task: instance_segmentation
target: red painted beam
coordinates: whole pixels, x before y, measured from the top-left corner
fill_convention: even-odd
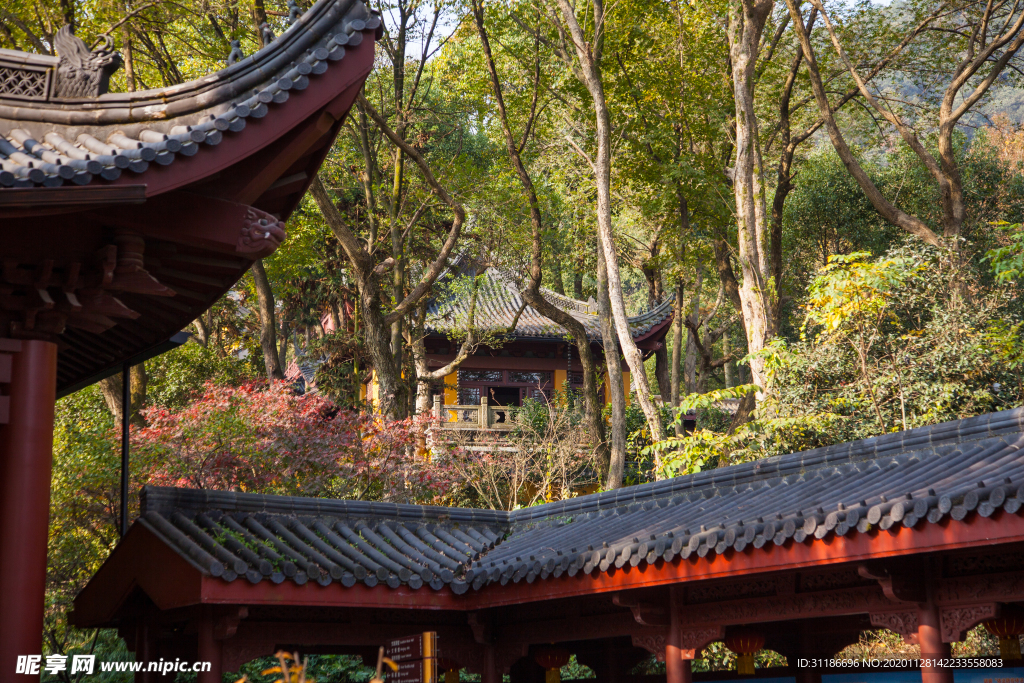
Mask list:
[[[243,256],[251,260],[268,256],[276,249],[278,238],[263,241],[260,249],[247,251],[241,248],[240,237],[243,228],[250,219],[254,221],[264,217],[245,204],[183,191],[176,191],[156,197],[139,206],[125,206],[96,213],[96,218],[105,224],[130,229],[143,236],[179,244],[201,247],[227,254]]]

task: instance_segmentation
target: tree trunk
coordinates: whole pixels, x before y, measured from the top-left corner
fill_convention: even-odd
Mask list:
[[[611,399],[611,426],[610,459],[605,489],[611,490],[622,487],[624,476],[624,465],[626,457],[626,417],[625,388],[622,375],[621,358],[612,321],[607,278],[602,249],[597,249],[597,291],[606,369],[609,377],[609,392]]]
[[[257,259],[251,267],[258,298],[261,328],[260,333],[260,343],[264,358],[266,373],[269,380],[282,380],[284,376],[279,357],[276,342],[275,302],[274,295],[261,259]]]
[[[742,315],[742,305],[739,290],[739,285],[733,270],[729,246],[724,235],[720,233],[713,239],[713,248],[718,274],[726,296],[738,314]]]
[[[679,408],[681,395],[681,365],[683,350],[683,330],[684,326],[683,315],[684,282],[681,277],[676,280],[675,293],[673,329],[673,344],[670,388],[671,392],[671,404],[673,408]],[[688,202],[681,185],[676,185],[679,215],[679,246],[678,261],[681,267],[684,261],[686,243],[685,239],[689,232],[689,219]],[[676,436],[682,435],[682,423],[675,425]]]
[[[263,33],[260,26],[268,21],[268,19],[265,8],[264,0],[254,0],[253,9],[253,17],[255,24],[256,32],[259,42],[261,48],[266,47],[263,38]]]
[[[473,13],[489,74],[509,157],[518,175],[524,196],[528,203],[531,220],[531,260],[529,286],[521,293],[527,303],[539,312],[564,328],[570,333],[577,347],[583,372],[583,391],[585,406],[584,421],[592,444],[598,452],[598,461],[605,470],[609,466],[610,456],[605,439],[604,424],[601,414],[601,405],[598,401],[595,364],[586,332],[582,324],[566,312],[554,306],[541,295],[540,290],[543,274],[543,222],[538,199],[532,179],[523,162],[507,116],[500,80],[496,68],[484,23],[484,9],[482,3],[475,1],[473,5]]]
[[[552,274],[551,289],[557,293],[565,296],[564,282],[563,284],[562,253],[555,253],[551,261]]]
[[[695,287],[687,317],[696,329],[688,325],[684,375],[687,393],[700,393],[697,374],[698,340],[695,336],[699,333],[700,313],[700,297],[703,284],[703,277],[704,271],[703,267],[698,267]]]
[[[682,305],[684,292],[683,281],[679,279],[676,286],[676,296],[674,304],[674,317],[672,329],[673,335],[673,340],[671,378],[671,404],[673,408],[679,408],[681,397],[681,372],[683,337],[683,310]],[[675,432],[677,436],[681,436],[683,430],[682,423],[675,424]]]
[[[579,263],[576,263],[573,272],[573,297],[578,300],[583,300],[583,274],[581,270],[583,264]]]
[[[196,339],[202,346],[206,347],[209,341],[210,331],[208,324],[204,318],[208,313],[205,312],[192,322],[196,330]]]
[[[764,182],[754,98],[755,68],[764,27],[773,5],[773,0],[733,0],[730,4],[727,35],[729,41],[736,115],[735,136],[736,156],[733,181],[742,281],[739,291],[743,320],[752,353],[762,350],[775,332],[772,316],[774,292],[767,278],[769,270]],[[763,359],[758,358],[751,361],[751,369],[754,380],[763,390],[767,385]]]
[[[378,389],[378,411],[389,419],[400,419],[405,407],[404,384],[400,380],[400,370],[391,351],[391,327],[386,322],[382,313],[378,284],[367,282],[360,287],[362,315],[362,327],[365,345],[375,372]]]
[[[368,131],[368,123],[365,109],[357,102],[358,121],[358,136],[359,144],[364,160],[364,171],[360,174],[364,190],[364,199],[367,209],[367,218],[369,225],[369,234],[367,240],[367,245],[370,250],[374,249],[377,239],[378,224],[376,200],[373,187],[376,180],[374,172],[375,166]]]
[[[289,328],[289,324],[287,320],[281,322],[281,336],[279,348],[279,360],[283,372],[288,366],[287,359]]]
[[[122,28],[123,42],[124,62],[126,82],[126,88],[128,92],[135,92],[136,88],[136,79],[132,38],[130,25],[127,21]],[[131,7],[129,2],[126,7],[126,11],[131,12]]]
[[[792,138],[790,103],[793,88],[799,72],[799,67],[803,60],[802,49],[798,43],[779,103],[779,122],[780,142],[782,149],[777,169],[776,189],[773,199],[771,213],[771,251],[770,256],[771,276],[776,292],[772,316],[777,328],[781,323],[781,293],[783,266],[783,226],[785,201],[793,188],[791,171],[795,152],[798,145],[809,137],[809,133]],[[812,27],[817,10],[813,10],[808,25]]]
[[[143,427],[145,423],[140,411],[145,405],[147,394],[148,377],[143,362],[131,368],[131,401],[129,421],[132,426]],[[122,417],[122,373],[118,372],[114,375],[101,380],[98,384],[106,405],[114,418],[115,424],[120,424]]]
[[[729,388],[737,386],[736,373],[736,365],[734,361],[728,361],[724,366],[725,386]],[[728,356],[731,352],[730,339],[730,335],[727,330],[723,335],[723,355]]]
[[[674,305],[672,332],[673,344],[671,366],[670,388],[671,394],[671,403],[672,407],[678,407],[680,403],[682,386],[681,379],[681,366],[683,355],[683,311],[682,306],[684,291],[682,280],[678,280],[676,290],[676,297]]]
[[[602,32],[606,20],[603,3],[599,0],[593,2],[594,25],[597,33],[592,41],[587,39],[576,18],[575,10],[568,0],[557,0],[564,24],[567,29],[581,69],[579,75],[591,96],[595,114],[597,150],[593,160],[593,169],[597,194],[596,209],[599,243],[603,253],[608,281],[608,291],[614,324],[619,343],[635,382],[637,397],[648,423],[652,440],[661,440],[664,434],[659,410],[651,398],[642,356],[630,332],[623,296],[621,277],[614,240],[611,211],[611,168],[612,134],[609,109],[605,97],[601,68]],[[656,470],[661,477],[660,456],[656,455]]]
[[[661,400],[664,405],[670,405],[671,401],[671,383],[669,373],[669,362],[667,346],[663,341],[661,345],[655,352],[655,376],[658,387]]]

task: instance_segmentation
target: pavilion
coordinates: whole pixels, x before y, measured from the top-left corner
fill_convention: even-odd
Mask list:
[[[492,344],[484,343],[436,386],[434,393],[440,405],[459,406],[464,409],[445,411],[452,422],[459,422],[464,413],[489,401],[492,406],[517,407],[525,400],[550,398],[553,390],[566,386],[579,390],[583,384],[582,365],[564,329],[527,304],[520,293],[525,284],[492,265],[481,272],[474,315],[474,327],[483,335],[498,333]],[[456,358],[459,344],[453,341],[451,332],[468,321],[470,297],[465,288],[446,289],[459,271],[464,276],[468,271],[464,262],[459,262],[451,272],[440,278],[426,311],[424,343],[428,368],[442,368]],[[627,319],[631,335],[645,359],[661,347],[672,323],[674,298],[669,298],[650,309]],[[599,368],[604,368],[604,350],[597,301],[582,301],[542,287],[539,292],[547,301],[582,323]],[[364,398],[374,401],[379,390],[373,375],[361,390]],[[611,402],[610,385],[605,371],[599,378],[605,403]],[[630,390],[630,373],[624,359],[621,364],[627,403]],[[325,329],[334,329],[326,314],[323,320]]]
[[[450,666],[481,673],[483,683],[499,683],[508,671],[514,683],[534,681],[530,659],[549,658],[553,644],[595,670],[602,683],[617,683],[648,652],[665,661],[668,683],[688,683],[692,659],[717,639],[745,656],[764,646],[791,658],[831,657],[870,628],[888,628],[920,646],[923,657],[949,657],[951,645],[982,621],[1004,631],[1010,650],[1024,627],[1015,610],[1024,600],[1024,409],[1015,409],[509,512],[145,487],[141,516],[74,603],[73,622],[82,627],[116,627],[140,659],[197,659],[214,662],[214,672],[199,675],[201,683],[220,681],[220,673],[285,646],[309,653],[367,653],[390,639],[432,629]],[[927,666],[921,669],[923,683],[952,683],[953,669]],[[820,670],[806,669],[797,680],[820,681]]]
[[[121,60],[108,46],[90,49],[66,27],[55,36],[59,57],[0,50],[0,221],[4,234],[0,278],[0,672],[7,681],[17,656],[41,652],[46,563],[54,399],[121,369],[123,364],[150,354],[214,303],[260,258],[270,255],[285,237],[284,222],[297,206],[320,166],[371,68],[382,22],[358,0],[320,0],[263,49],[209,76],[170,87],[131,93],[107,93],[107,83]]]

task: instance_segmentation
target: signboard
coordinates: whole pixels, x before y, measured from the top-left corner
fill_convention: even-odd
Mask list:
[[[388,643],[385,648],[385,656],[397,663],[417,660],[437,658],[437,637],[436,632],[426,632],[424,633],[393,640]]]
[[[432,658],[406,661],[398,663],[398,670],[389,672],[387,678],[387,683],[437,683],[437,672],[436,659]]]

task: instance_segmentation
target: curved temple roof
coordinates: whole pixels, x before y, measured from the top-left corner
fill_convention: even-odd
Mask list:
[[[197,318],[240,278],[256,259],[270,255],[285,238],[284,222],[298,204],[328,152],[373,63],[374,35],[381,32],[381,22],[360,0],[319,0],[278,38],[257,53],[211,75],[184,84],[140,92],[68,98],[57,94],[83,91],[83,84],[62,82],[61,59],[0,49],[0,223],[5,227],[0,274],[0,337],[45,339],[58,343],[58,392],[67,393],[119,368],[120,363],[152,349]],[[107,51],[100,62],[110,65],[116,56]]]
[[[125,171],[140,175],[152,164],[169,165],[177,158],[192,156],[203,147],[219,145],[225,134],[242,132],[248,121],[267,116],[270,106],[285,104],[291,91],[302,91],[344,57],[347,49],[361,44],[364,30],[377,30],[382,24],[359,0],[321,0],[266,48],[210,76],[175,86],[130,93],[111,93],[92,98],[56,98],[52,85],[58,65],[55,58],[0,50],[0,66],[9,76],[0,86],[0,186],[17,187],[87,184],[95,179],[116,180]],[[26,87],[34,78],[41,81],[37,88]]]
[[[524,303],[517,283],[510,277],[493,267],[485,269],[479,290],[475,318],[476,326],[487,329],[503,329],[509,326]],[[426,322],[428,330],[444,335],[456,320],[460,322],[468,320],[469,298],[468,292],[460,291],[460,296],[455,300],[436,297],[430,302]],[[586,303],[541,287],[541,295],[555,306],[567,312],[582,323],[590,338],[599,341],[602,335],[597,305],[592,299]],[[513,336],[521,338],[563,338],[566,333],[561,326],[527,305],[523,308]],[[629,326],[634,339],[642,339],[672,319],[674,296],[646,312],[629,318]]]
[[[829,543],[831,537],[851,536],[902,527],[922,531],[931,525],[967,524],[977,517],[1017,513],[1024,503],[1024,408],[803,452],[510,512],[273,496],[149,487],[144,488],[142,515],[136,523],[149,530],[204,575],[227,582],[316,583],[344,590],[359,583],[381,590],[402,587],[488,592],[486,587],[598,572],[694,556],[708,562],[727,551],[759,554],[781,545]]]

